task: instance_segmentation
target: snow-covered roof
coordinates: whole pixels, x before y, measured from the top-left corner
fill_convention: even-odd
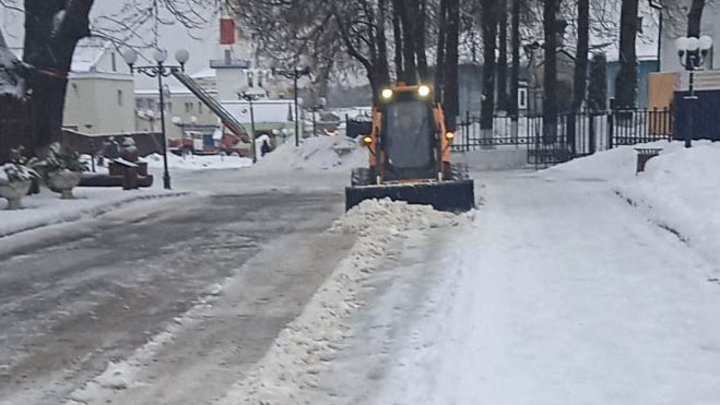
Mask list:
[[[81,73],[94,72],[97,68],[97,66],[110,45],[109,40],[104,44],[91,43],[85,46],[79,45],[76,49],[72,59],[71,72]]]
[[[640,40],[636,41],[636,50],[638,61],[656,61],[658,58],[657,43],[646,43]],[[615,62],[619,61],[619,49],[617,44],[613,43],[602,49],[598,49],[605,52],[608,62]]]
[[[216,78],[216,70],[210,67],[208,67],[191,74],[190,76],[195,79],[212,78]]]
[[[153,96],[157,97],[158,93],[157,89],[139,89],[135,91],[136,96]],[[176,95],[185,94],[193,94],[187,88],[181,87],[173,87],[168,88],[171,95],[176,94]]]
[[[91,73],[103,71],[99,66],[103,57],[108,52],[115,49],[111,41],[98,38],[86,38],[78,44],[73,55],[73,59],[71,65],[71,72],[76,73]],[[23,55],[23,48],[9,48],[15,55],[18,59],[22,59]],[[119,55],[116,63],[124,65],[123,57]],[[114,73],[107,71],[106,73]]]

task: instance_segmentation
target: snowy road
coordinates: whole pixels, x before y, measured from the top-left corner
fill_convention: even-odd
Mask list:
[[[419,274],[434,274],[433,287],[411,304],[378,296],[368,307],[384,306],[375,313],[392,313],[403,322],[387,329],[383,370],[365,378],[366,390],[375,393],[361,402],[371,404],[539,404],[717,404],[720,399],[720,325],[720,286],[708,278],[714,268],[671,233],[646,220],[639,212],[615,195],[609,184],[590,178],[553,181],[535,173],[480,174],[484,202],[471,229],[448,236],[440,246],[445,253],[427,258],[422,267],[396,268],[394,284],[410,283]],[[371,330],[374,317],[367,317],[358,324],[358,329]]]
[[[247,364],[262,356],[279,331],[302,310],[304,305],[350,247],[354,239],[321,234],[342,211],[342,193],[270,193],[203,197],[177,200],[145,211],[133,207],[67,228],[70,241],[46,246],[33,246],[32,253],[1,258],[0,267],[0,405],[59,404],[70,398],[82,403],[107,403],[114,400],[130,404],[196,404],[213,398],[234,382]],[[112,378],[98,377],[110,364],[129,374],[113,372]]]

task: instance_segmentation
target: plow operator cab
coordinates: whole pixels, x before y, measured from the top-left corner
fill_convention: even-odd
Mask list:
[[[372,133],[364,136],[362,141],[369,153],[369,167],[352,169],[351,186],[346,188],[346,209],[350,209],[364,200],[388,198],[409,203],[431,205],[436,209],[447,211],[466,211],[474,208],[474,182],[469,178],[467,166],[452,163],[450,149],[456,133],[446,128],[444,113],[440,105],[435,103],[431,88],[425,85],[413,86],[400,85],[395,87],[383,89],[380,95],[380,100],[373,110]]]

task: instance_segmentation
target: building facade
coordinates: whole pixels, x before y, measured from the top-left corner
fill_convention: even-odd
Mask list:
[[[100,41],[92,40],[78,47],[74,55],[66,95],[63,126],[85,134],[95,135],[129,133],[135,131],[134,112],[134,88],[132,75],[121,56],[109,41]]]
[[[666,72],[677,72],[683,70],[675,43],[676,39],[687,34],[687,17],[691,0],[675,0],[674,4],[663,11],[663,28],[661,50],[661,71]],[[720,26],[717,21],[720,21],[720,3],[707,1],[705,5],[701,22],[701,35],[709,35],[713,40],[715,50],[720,44]],[[720,52],[711,52],[710,57],[706,64],[706,69],[709,70],[720,68]]]

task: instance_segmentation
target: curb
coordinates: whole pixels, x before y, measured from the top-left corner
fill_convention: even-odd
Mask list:
[[[99,205],[95,207],[78,211],[77,213],[71,214],[57,220],[50,220],[32,224],[28,226],[13,230],[8,232],[0,233],[0,242],[5,238],[26,232],[49,226],[73,222],[77,221],[86,217],[93,218],[107,213],[133,203],[141,201],[149,200],[184,197],[192,194],[192,192],[171,192],[171,193],[144,195],[138,195],[112,202]]]

